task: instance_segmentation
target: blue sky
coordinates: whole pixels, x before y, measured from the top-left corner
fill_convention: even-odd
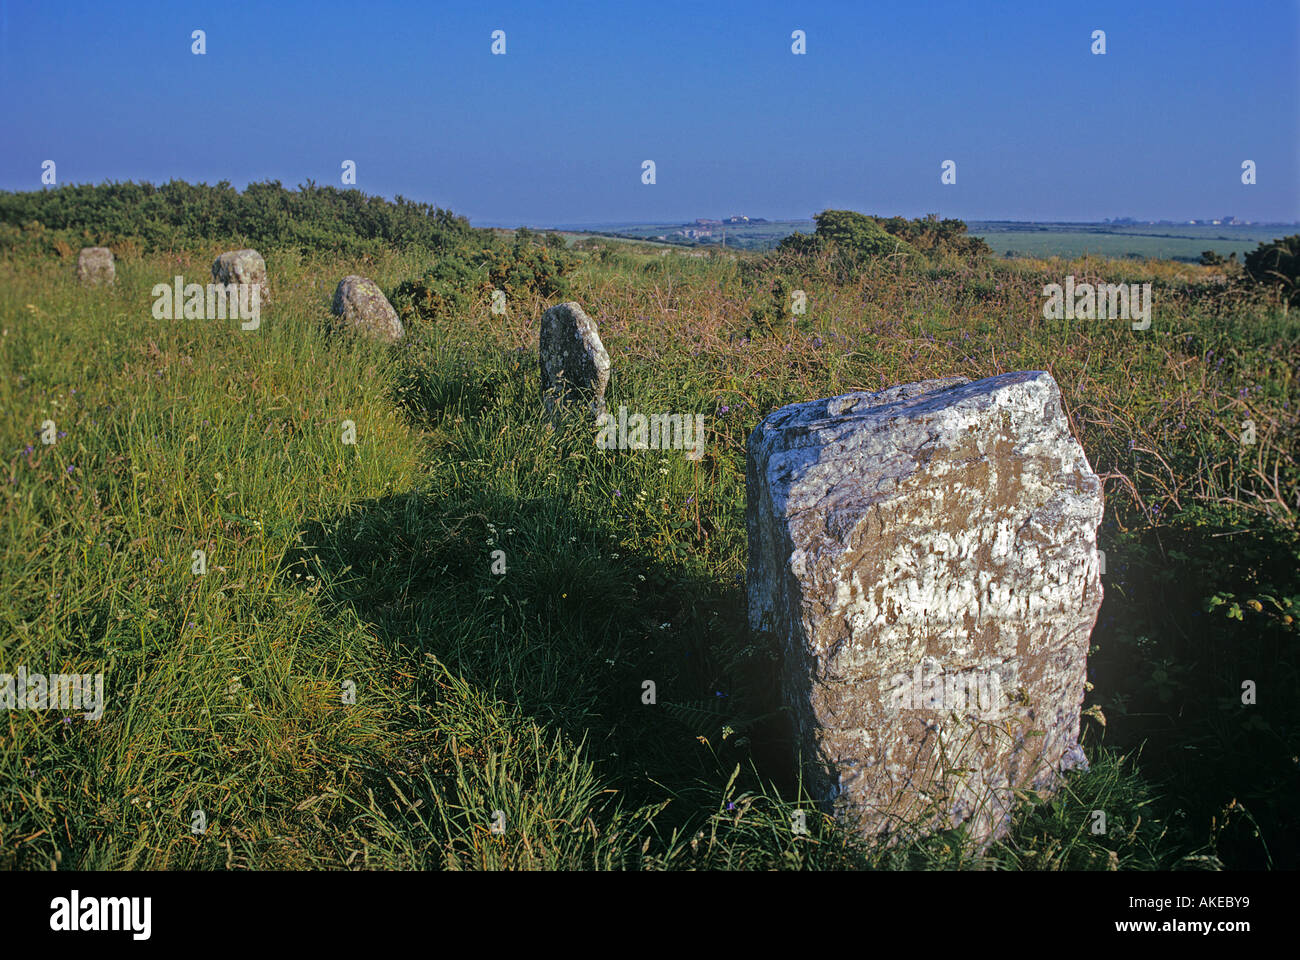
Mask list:
[[[1097,220],[1111,216],[1300,221],[1300,3],[1293,0],[1086,3],[1029,2],[777,3],[750,2],[348,3],[0,2],[0,190],[40,189],[41,161],[55,160],[60,183],[166,179],[340,183],[340,163],[355,160],[359,190],[432,202],[487,225],[670,221],[743,213],[772,218],[804,217],[828,207],[913,216],[931,212],[971,219]],[[506,31],[506,55],[491,55],[491,32]],[[957,163],[957,184],[940,184],[941,163]],[[206,30],[206,55],[190,53],[194,29]],[[1094,29],[1106,30],[1106,55],[1090,53]],[[794,29],[806,31],[807,54],[790,52]],[[1257,164],[1257,184],[1241,184],[1241,162]],[[641,163],[655,161],[657,183],[641,183]]]

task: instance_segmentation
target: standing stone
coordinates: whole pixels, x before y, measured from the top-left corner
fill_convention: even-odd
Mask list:
[[[269,302],[266,265],[264,259],[255,249],[241,249],[220,254],[214,261],[211,268],[213,282],[221,285],[233,283],[258,285],[259,304],[263,307]]]
[[[78,277],[81,283],[88,284],[113,283],[115,279],[115,265],[113,255],[107,247],[86,247],[81,250],[78,259]]]
[[[334,296],[332,310],[335,316],[342,318],[343,324],[347,329],[389,341],[395,341],[403,336],[403,327],[393,307],[376,284],[370,279],[355,275],[348,275],[341,280]]]
[[[604,396],[610,373],[610,359],[599,337],[596,325],[577,302],[564,302],[547,310],[541,320],[539,339],[539,355],[542,396],[546,412],[554,419],[558,417],[561,407],[573,402],[580,402],[597,418],[605,411]]]
[[[749,436],[747,464],[748,610],[751,629],[783,648],[781,688],[812,795],[866,837],[894,836],[905,822],[926,831],[967,824],[974,839],[984,843],[1006,833],[1015,788],[1049,790],[1061,770],[1087,764],[1077,743],[1089,638],[1102,600],[1096,536],[1103,509],[1102,487],[1064,419],[1058,386],[1047,372],[1030,370],[979,380],[950,378],[790,405],[768,416]]]

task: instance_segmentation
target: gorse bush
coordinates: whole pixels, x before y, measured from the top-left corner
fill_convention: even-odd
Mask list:
[[[914,252],[909,243],[886,232],[878,218],[851,211],[827,210],[815,215],[816,229],[813,235],[794,234],[782,240],[777,250],[802,255],[828,252],[852,261],[880,259],[900,254],[906,255]]]
[[[566,276],[577,266],[577,259],[554,246],[535,243],[527,238],[516,237],[515,242],[508,247],[496,247],[489,251],[492,255],[488,261],[488,279],[493,288],[504,290],[509,301],[522,301],[530,298],[561,299],[568,295],[570,287]]]
[[[437,258],[433,265],[420,277],[402,282],[393,293],[390,299],[402,322],[409,325],[412,320],[432,321],[442,317],[450,317],[467,311],[479,297],[486,296],[490,289],[486,262],[475,264],[462,256],[453,254]]]
[[[1256,250],[1246,254],[1244,264],[1244,276],[1251,284],[1276,289],[1285,302],[1294,305],[1300,303],[1300,234],[1261,244]]]
[[[398,197],[392,201],[358,191],[316,186],[311,180],[296,190],[288,190],[277,181],[249,184],[242,194],[225,181],[212,185],[172,181],[161,186],[135,182],[64,186],[49,190],[0,194],[0,251],[29,246],[45,254],[57,252],[57,243],[75,247],[90,243],[118,246],[128,241],[144,252],[179,249],[208,250],[216,243],[255,245],[265,248],[375,256],[391,248],[439,250],[483,234],[449,211]]]
[[[419,321],[430,322],[464,313],[479,300],[489,298],[496,289],[504,292],[507,304],[562,300],[569,294],[568,276],[577,264],[577,258],[532,231],[521,230],[512,243],[496,241],[478,248],[464,247],[445,251],[422,276],[401,283],[390,298],[403,322]]]
[[[820,254],[828,256],[835,273],[852,275],[854,267],[866,262],[889,258],[910,259],[922,257],[932,260],[967,259],[987,256],[991,251],[982,239],[967,235],[967,225],[959,219],[940,219],[934,215],[912,220],[900,217],[882,218],[845,210],[827,210],[815,215],[816,229],[813,235],[795,233],[783,239],[777,248],[778,254],[806,257]]]
[[[952,218],[940,220],[934,213],[925,217],[911,220],[902,217],[876,218],[878,224],[890,235],[906,240],[912,247],[931,256],[944,257],[975,258],[989,255],[991,250],[982,238],[968,236],[966,222]]]

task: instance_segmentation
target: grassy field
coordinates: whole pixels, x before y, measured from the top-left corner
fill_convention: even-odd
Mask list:
[[[1100,260],[1024,260],[899,269],[884,264],[844,281],[796,265],[609,246],[582,254],[573,294],[596,320],[613,361],[611,406],[707,415],[707,455],[597,451],[590,430],[549,430],[540,413],[535,349],[542,302],[515,302],[503,318],[483,303],[455,321],[416,327],[397,348],[325,337],[322,330],[336,282],[347,273],[371,275],[386,291],[428,265],[414,253],[359,260],[266,250],[273,300],[255,332],[232,322],[152,319],[150,287],[179,273],[204,283],[213,253],[126,255],[112,289],[78,288],[72,261],[16,253],[0,261],[0,436],[5,504],[0,529],[0,671],[104,672],[108,704],[101,720],[17,709],[0,713],[0,868],[144,868],[1111,869],[1295,867],[1297,860],[1297,607],[1300,603],[1296,450],[1300,323],[1276,305],[1235,299],[1196,266]],[[1093,641],[1084,746],[1092,764],[1052,798],[1025,797],[1010,838],[980,853],[957,831],[878,849],[839,830],[802,797],[779,721],[769,716],[773,653],[750,644],[744,624],[744,439],[764,415],[784,403],[952,374],[976,378],[1016,369],[1051,370],[1092,466],[1105,480],[1106,599]],[[1066,276],[1154,283],[1152,329],[1136,333],[1123,321],[1044,322],[1041,287]],[[756,323],[777,275],[808,291],[808,316]],[[1258,704],[1242,706],[1242,681],[1258,683]],[[640,702],[644,679],[658,684],[657,706]],[[796,810],[809,811],[807,836],[790,829]],[[206,574],[192,573],[194,550],[206,551]],[[1095,809],[1106,812],[1107,833],[1092,833]],[[505,551],[505,575],[491,572],[494,550]],[[56,442],[39,439],[44,420],[56,422]],[[342,443],[344,420],[355,423],[356,445]]]
[[[970,234],[985,239],[995,254],[1028,257],[1055,256],[1073,258],[1090,255],[1094,256],[1139,259],[1149,258],[1199,262],[1202,253],[1210,249],[1226,258],[1234,252],[1239,259],[1262,243],[1296,232],[1294,227],[1188,225],[1020,224],[992,222],[970,224]]]

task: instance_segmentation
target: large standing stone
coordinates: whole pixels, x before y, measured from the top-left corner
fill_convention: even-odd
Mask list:
[[[88,284],[113,283],[115,279],[115,265],[113,255],[107,247],[88,247],[81,250],[78,259],[78,277],[81,283]]]
[[[393,307],[376,284],[370,279],[355,275],[350,275],[343,278],[336,289],[332,309],[335,316],[341,317],[344,325],[349,329],[385,340],[394,341],[403,337],[403,327]]]
[[[610,359],[600,339],[595,323],[576,302],[564,302],[547,310],[541,320],[539,336],[539,355],[542,397],[547,414],[557,418],[562,406],[576,401],[585,404],[587,410],[597,417],[604,413],[604,396],[610,373]]]
[[[266,265],[264,259],[255,249],[241,249],[220,254],[214,261],[211,268],[213,282],[222,285],[234,283],[245,284],[257,284],[259,289],[259,304],[263,307],[269,302]]]
[[[980,380],[949,378],[786,406],[767,417],[748,438],[748,609],[751,628],[783,647],[782,689],[811,792],[866,836],[893,835],[904,822],[930,831],[968,822],[972,837],[985,842],[1006,832],[1014,788],[1051,789],[1060,770],[1085,763],[1077,742],[1089,639],[1102,598],[1096,540],[1103,504],[1101,484],[1065,423],[1058,386],[1048,373],[1031,370]]]

